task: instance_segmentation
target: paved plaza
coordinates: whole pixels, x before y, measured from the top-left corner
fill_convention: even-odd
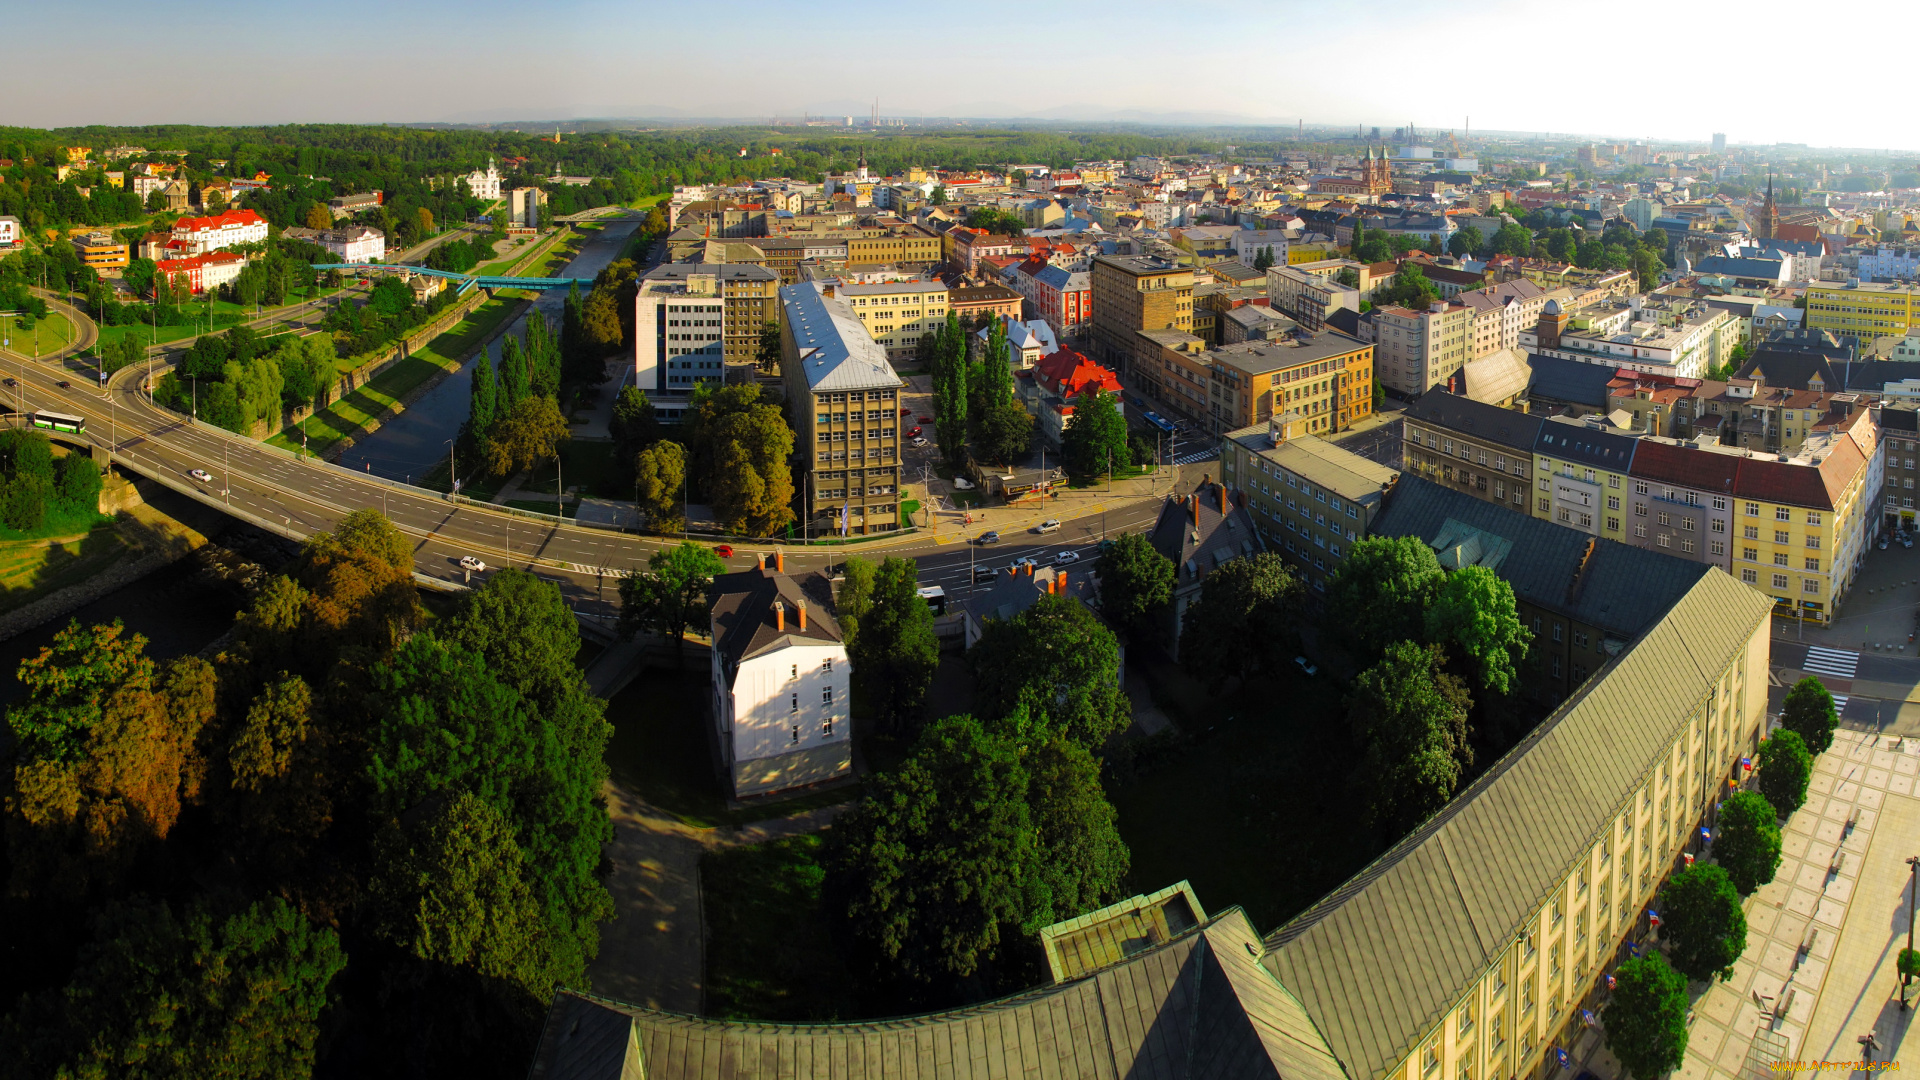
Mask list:
[[[1860,1061],[1859,1035],[1874,1031],[1880,1047],[1876,1061],[1901,1061],[1913,1013],[1899,1011],[1895,957],[1905,942],[1908,915],[1906,858],[1920,853],[1920,799],[1914,793],[1920,771],[1920,742],[1843,729],[1836,732],[1834,745],[1818,759],[1806,802],[1783,829],[1783,859],[1775,879],[1747,899],[1748,941],[1731,981],[1694,985],[1688,1051],[1676,1080],[1752,1080],[1789,1074],[1771,1067],[1773,1061]],[[1625,1075],[1596,1030],[1580,1041],[1587,1070],[1608,1079]],[[1795,1075],[1817,1075],[1815,1070],[1795,1070]]]

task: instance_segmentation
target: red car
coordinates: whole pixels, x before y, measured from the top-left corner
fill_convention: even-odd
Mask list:
[[[723,544],[717,546],[714,550],[716,554],[723,558],[730,558],[734,556],[734,551],[730,545]]]
[[[902,408],[899,413],[904,416],[911,415],[912,411],[910,408]]]
[[[923,428],[916,426],[907,433],[907,437],[911,438],[920,436]]]
[[[916,418],[918,422],[924,424],[933,422],[934,418],[930,416],[920,416]]]

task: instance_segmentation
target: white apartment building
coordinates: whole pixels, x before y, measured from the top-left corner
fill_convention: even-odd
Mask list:
[[[1239,261],[1251,267],[1263,251],[1271,251],[1275,265],[1283,266],[1288,264],[1289,233],[1284,230],[1267,230],[1241,229],[1236,232],[1232,242]]]
[[[1684,378],[1703,378],[1709,369],[1727,362],[1740,337],[1743,321],[1728,310],[1711,308],[1698,301],[1686,300],[1657,306],[1646,303],[1646,297],[1633,296],[1625,308],[1594,315],[1588,328],[1563,332],[1556,347],[1541,347],[1532,330],[1520,335],[1521,346],[1537,353],[1642,372]]]
[[[10,215],[0,215],[0,246],[11,246],[16,245],[20,242],[21,232],[21,223],[18,218]]]
[[[175,249],[188,256],[201,254],[245,244],[266,242],[269,231],[268,223],[252,210],[231,210],[218,215],[203,217],[184,217],[176,221],[172,227],[171,240],[180,246]]]
[[[1375,374],[1383,386],[1413,398],[1446,381],[1473,357],[1468,350],[1474,316],[1463,304],[1436,301],[1430,310],[1418,311],[1392,305],[1374,309],[1361,320],[1361,337],[1374,341]]]
[[[839,628],[825,611],[811,605],[799,586],[779,569],[784,556],[766,556],[767,565],[715,578],[711,590],[713,643],[710,668],[714,718],[726,772],[735,797],[777,792],[843,777],[851,772],[850,709],[851,667]]]
[[[1340,285],[1330,276],[1324,277],[1282,265],[1277,265],[1266,270],[1267,293],[1270,305],[1295,319],[1310,330],[1320,330],[1331,312],[1343,309],[1360,310],[1361,290]]]

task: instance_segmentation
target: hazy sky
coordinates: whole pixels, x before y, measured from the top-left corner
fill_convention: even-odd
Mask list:
[[[1846,61],[1814,41],[1796,56],[1791,27],[1821,16],[1803,3],[1714,4],[1628,0],[1603,5],[1492,0],[1467,7],[1416,2],[1267,2],[1008,2],[852,7],[813,3],[568,0],[336,0],[323,4],[259,0],[156,3],[152,0],[0,0],[13,49],[0,72],[0,123],[47,127],[93,123],[520,120],[657,115],[760,116],[867,111],[877,95],[883,114],[1122,119],[1154,116],[1393,126],[1523,130],[1702,140],[1721,130],[1733,141],[1876,147],[1920,144],[1903,107],[1848,108],[1845,78],[1814,79]],[[1847,34],[1900,43],[1920,32],[1920,3],[1868,0],[1843,5]],[[1888,53],[1867,63],[1900,64]]]

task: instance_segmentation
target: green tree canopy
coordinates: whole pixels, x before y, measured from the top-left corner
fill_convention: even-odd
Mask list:
[[[1327,610],[1340,612],[1339,629],[1363,656],[1378,656],[1393,642],[1419,639],[1425,626],[1425,613],[1438,594],[1446,576],[1432,550],[1417,537],[1369,537],[1355,542],[1328,581]]]
[[[975,703],[984,715],[1004,722],[1018,721],[1033,724],[1035,729],[1022,735],[1038,743],[1060,734],[1096,749],[1132,722],[1131,704],[1119,686],[1119,643],[1111,631],[1079,601],[1067,595],[1045,595],[1010,620],[988,619],[978,642],[967,654],[977,679]]]
[[[1426,641],[1447,647],[1449,654],[1463,659],[1473,676],[1473,685],[1503,695],[1512,692],[1518,662],[1525,656],[1531,635],[1519,621],[1512,588],[1485,566],[1468,566],[1445,577],[1426,613]]]
[[[1810,755],[1816,757],[1830,747],[1838,719],[1832,696],[1816,676],[1807,675],[1793,685],[1785,697],[1780,718],[1782,727],[1799,735]]]
[[[1781,861],[1781,835],[1774,807],[1761,793],[1742,790],[1724,801],[1713,843],[1714,856],[1741,895],[1749,895],[1758,887],[1772,881]]]
[[[668,532],[681,528],[684,522],[684,506],[687,478],[687,457],[684,448],[678,443],[663,440],[649,445],[634,456],[634,469],[638,507],[647,515],[649,524],[657,531]]]
[[[647,572],[636,572],[621,582],[621,632],[628,637],[640,630],[675,641],[677,653],[688,629],[705,630],[710,619],[706,593],[714,577],[726,571],[725,563],[708,548],[690,541],[652,554]]]
[[[858,629],[846,641],[851,665],[854,703],[859,715],[889,730],[899,730],[916,718],[930,688],[939,657],[939,645],[933,631],[931,610],[919,595],[915,560],[888,557],[873,569],[871,588],[854,623]]]
[[[532,395],[520,399],[503,415],[496,420],[483,448],[484,460],[494,476],[505,476],[531,468],[536,462],[557,457],[559,443],[571,437],[570,429],[552,397]]]
[[[1153,546],[1146,533],[1130,532],[1116,536],[1096,564],[1103,613],[1109,621],[1129,634],[1142,637],[1152,633],[1155,619],[1171,601],[1176,581],[1176,569],[1173,563]]]
[[[1669,945],[1669,955],[1675,969],[1694,981],[1731,980],[1734,965],[1746,947],[1747,925],[1738,890],[1728,872],[1719,865],[1694,864],[1673,875],[1661,895],[1662,911],[1661,939]]]
[[[1789,816],[1804,804],[1814,764],[1801,736],[1793,730],[1782,728],[1760,744],[1757,765],[1758,769],[1757,786],[1760,792],[1780,815]]]
[[[1124,468],[1131,464],[1126,424],[1119,410],[1116,396],[1098,388],[1086,391],[1074,403],[1073,417],[1062,435],[1062,464],[1070,476],[1081,481],[1104,476],[1112,469]]]
[[[830,835],[829,910],[845,913],[845,928],[857,956],[878,972],[890,972],[906,983],[932,988],[970,975],[998,949],[1004,927],[1024,924],[1028,914],[1027,885],[1040,877],[1041,846],[1027,803],[1028,775],[1017,743],[966,715],[930,723],[900,767],[876,776],[857,809],[838,818]]]
[[[1285,562],[1274,552],[1262,552],[1217,565],[1203,580],[1199,598],[1188,606],[1184,615],[1180,641],[1181,661],[1193,670],[1211,672],[1220,680],[1228,676],[1249,677],[1283,663],[1298,643],[1301,585]]]
[[[1364,747],[1358,788],[1369,793],[1371,819],[1398,836],[1443,807],[1457,789],[1461,778],[1473,761],[1467,730],[1469,694],[1457,678],[1444,672],[1439,649],[1403,640],[1388,647],[1382,659],[1356,679],[1348,698],[1349,721],[1357,741]]]
[[[1024,922],[1029,931],[1086,913],[1118,898],[1130,864],[1130,854],[1118,831],[1117,814],[1100,785],[1100,764],[1088,749],[1069,739],[1056,739],[1038,748],[1029,758],[1030,779],[1028,799],[1040,849],[1034,907]]]
[[[1636,1080],[1654,1080],[1681,1067],[1688,1040],[1688,997],[1686,977],[1672,968],[1661,953],[1652,950],[1648,955],[1627,960],[1615,971],[1616,987],[1602,1015],[1607,1047]]]
[[[97,920],[93,942],[84,947],[67,985],[30,997],[0,1028],[0,1042],[9,1047],[8,1075],[89,1077],[132,1076],[186,1080],[294,1080],[312,1075],[320,1014],[328,1002],[330,982],[347,962],[333,930],[315,925],[284,901],[275,897],[223,918],[198,903],[178,917],[163,903],[141,900],[109,907]]]

